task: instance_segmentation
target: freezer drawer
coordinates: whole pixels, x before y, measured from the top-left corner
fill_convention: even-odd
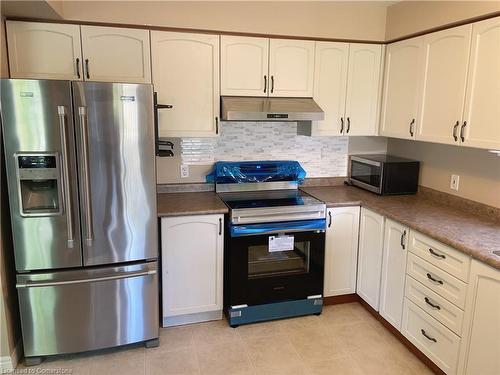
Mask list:
[[[110,267],[17,276],[17,287],[19,298],[25,356],[41,356],[85,351],[116,346],[158,338],[159,328],[157,261],[145,263],[115,267]]]

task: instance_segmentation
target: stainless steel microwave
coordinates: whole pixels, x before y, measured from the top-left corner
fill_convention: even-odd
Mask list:
[[[420,162],[418,161],[399,157],[383,154],[371,154],[369,155],[353,155],[350,157],[349,180],[350,184],[381,195],[395,195],[412,194],[417,193]]]

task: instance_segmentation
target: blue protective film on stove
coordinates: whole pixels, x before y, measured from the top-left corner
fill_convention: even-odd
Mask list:
[[[326,219],[316,219],[314,220],[309,220],[286,222],[240,225],[232,225],[230,228],[230,233],[231,237],[237,237],[251,235],[267,234],[279,231],[283,232],[290,231],[290,233],[295,232],[317,230],[326,230]]]
[[[213,171],[206,176],[206,181],[212,183],[254,183],[265,182],[288,181],[297,181],[300,185],[306,176],[306,172],[301,166],[299,162],[295,161],[286,160],[284,161],[254,161],[232,162],[220,161],[215,163]]]

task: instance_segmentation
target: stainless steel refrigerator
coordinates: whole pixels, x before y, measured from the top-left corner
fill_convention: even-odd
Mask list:
[[[19,300],[25,356],[34,363],[43,356],[91,350],[144,341],[153,345],[157,343],[159,326],[157,257],[158,253],[157,233],[153,91],[151,85],[37,80],[2,79],[1,84],[1,111]]]

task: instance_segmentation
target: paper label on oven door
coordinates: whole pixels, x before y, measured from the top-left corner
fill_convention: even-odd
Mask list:
[[[269,252],[289,251],[294,249],[294,236],[292,235],[283,235],[281,236],[269,236],[269,242],[268,246]]]

